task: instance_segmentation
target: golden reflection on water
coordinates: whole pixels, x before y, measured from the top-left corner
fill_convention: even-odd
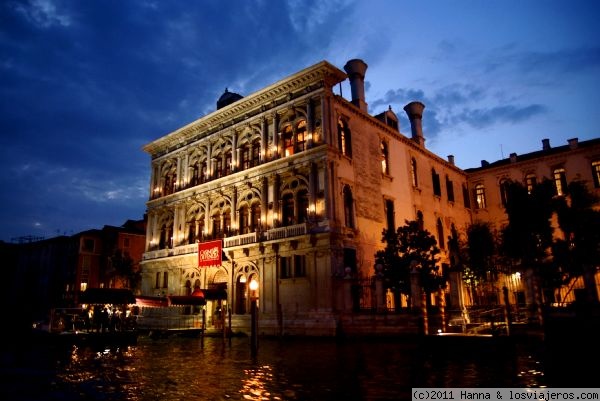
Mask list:
[[[271,398],[271,394],[267,388],[269,384],[273,382],[273,372],[271,366],[267,365],[264,365],[254,369],[244,369],[244,377],[242,380],[242,387],[240,392],[245,400],[255,400],[257,401],[274,399],[276,400],[280,399],[279,397]]]

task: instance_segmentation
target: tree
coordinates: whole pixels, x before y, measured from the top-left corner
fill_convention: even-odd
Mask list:
[[[553,280],[554,288],[564,285],[573,284],[579,277],[583,277],[587,290],[587,302],[598,302],[597,292],[594,280],[595,266],[600,259],[600,212],[593,208],[598,202],[598,197],[591,193],[582,181],[573,181],[568,185],[566,197],[556,198],[555,207],[558,219],[558,224],[563,234],[562,238],[556,239],[552,247],[553,259]]]
[[[141,273],[138,269],[134,269],[133,259],[126,253],[124,254],[121,249],[116,249],[114,253],[110,258],[110,264],[113,270],[111,270],[112,276],[115,281],[120,280],[123,282],[123,286],[135,289],[141,281]]]
[[[480,286],[487,284],[493,285],[497,281],[498,265],[496,246],[496,239],[489,223],[483,222],[476,222],[468,227],[467,233],[466,261],[463,273],[465,278],[465,281],[469,286],[473,295],[477,294]],[[479,297],[475,296],[474,301],[479,304]]]
[[[395,231],[383,230],[382,242],[387,243],[384,250],[377,251],[375,256],[376,264],[381,264],[385,287],[393,290],[398,305],[400,294],[412,295],[411,290],[410,274],[413,267],[417,267],[421,285],[428,294],[445,287],[447,278],[440,274],[437,256],[440,252],[435,237],[426,230],[421,229],[420,221],[411,221],[405,220],[406,224]]]

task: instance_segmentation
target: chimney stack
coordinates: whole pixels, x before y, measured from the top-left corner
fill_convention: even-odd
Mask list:
[[[448,158],[448,162],[452,165],[454,165],[455,164],[454,155],[448,155],[447,158]]]
[[[544,150],[549,150],[551,148],[550,145],[550,140],[546,138],[544,139],[542,139],[543,149]]]
[[[422,116],[425,105],[418,101],[413,101],[406,105],[404,109],[410,121],[411,125],[411,129],[412,137],[413,141],[417,142],[420,146],[424,146],[425,139],[423,135],[422,128]]]
[[[570,138],[572,139],[568,139],[568,142],[570,149],[576,149],[578,146],[578,138]]]
[[[352,99],[351,102],[365,112],[368,112],[367,104],[365,101],[365,92],[364,83],[365,73],[368,65],[359,59],[352,59],[347,62],[344,67],[350,82]]]

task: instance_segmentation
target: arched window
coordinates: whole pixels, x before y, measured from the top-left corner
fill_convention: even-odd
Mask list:
[[[346,123],[340,117],[338,120],[338,145],[339,149],[342,153],[344,155],[348,157],[352,157],[351,136],[351,132]]]
[[[233,166],[232,163],[232,152],[233,151],[229,150],[225,153],[225,160],[224,158],[225,168],[224,175],[228,175],[232,173]]]
[[[387,142],[383,141],[382,140],[380,144],[381,152],[381,159],[382,173],[388,175],[389,175],[389,161],[388,146]]]
[[[202,162],[200,168],[200,175],[199,180],[200,178],[200,183],[204,183],[204,182],[208,181],[208,174],[207,165],[206,161],[204,162]]]
[[[223,221],[222,226],[223,235],[230,235],[231,233],[232,228],[231,223],[231,212],[229,208],[223,210],[222,221]]]
[[[418,183],[417,166],[417,162],[415,158],[411,158],[411,172],[412,184],[414,188],[418,187]]]
[[[290,156],[294,154],[293,138],[293,134],[291,125],[287,125],[282,131],[283,151],[284,156]]]
[[[307,190],[302,190],[297,193],[298,205],[298,221],[299,223],[308,221],[308,217],[309,199]]]
[[[485,188],[483,184],[477,184],[475,187],[475,196],[477,209],[482,209],[486,208],[486,201]]]
[[[282,225],[285,226],[293,225],[295,223],[294,208],[294,198],[292,193],[288,193],[283,196],[282,201]]]
[[[241,168],[245,170],[251,167],[251,149],[249,145],[248,144],[244,146],[243,146],[241,150]]]
[[[239,215],[239,226],[240,234],[244,234],[249,232],[250,227],[249,226],[249,210],[247,205],[243,205],[238,211]]]
[[[306,126],[306,121],[302,120],[303,121],[300,121],[296,127],[295,138],[295,151],[298,152],[304,151],[306,148],[306,137],[307,133]]]
[[[441,249],[445,249],[445,243],[443,226],[442,219],[438,217],[436,224],[437,235],[437,239],[439,246]]]
[[[250,226],[250,227],[252,231],[256,231],[260,226],[261,210],[261,206],[259,202],[255,202],[251,207]]]
[[[565,195],[567,188],[566,173],[564,168],[557,168],[553,170],[553,174],[555,186],[556,194],[560,196]]]
[[[352,193],[350,188],[347,184],[343,189],[344,209],[345,226],[351,228],[355,228],[353,212],[354,204]]]
[[[222,236],[221,217],[220,212],[217,210],[212,216],[212,237],[215,238],[219,238]]]
[[[450,179],[448,175],[446,175],[446,181],[447,197],[449,202],[454,202],[455,199],[454,194],[453,182]]]
[[[251,163],[250,163],[252,167],[257,166],[260,164],[260,141],[259,139],[255,139],[252,143],[251,156]]]

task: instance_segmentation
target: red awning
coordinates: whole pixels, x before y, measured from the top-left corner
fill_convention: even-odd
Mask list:
[[[191,295],[187,296],[169,296],[169,305],[205,305],[206,303],[204,296],[198,296]]]
[[[168,297],[150,296],[136,296],[136,305],[144,307],[164,307],[168,306],[169,302]]]

